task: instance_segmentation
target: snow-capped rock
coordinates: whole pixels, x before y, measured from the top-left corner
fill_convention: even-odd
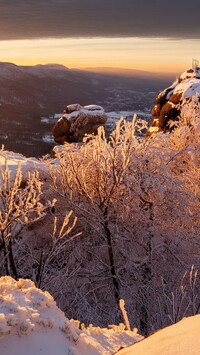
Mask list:
[[[57,122],[54,126],[52,130],[55,142],[60,144],[64,144],[64,142],[81,142],[85,134],[89,134],[97,132],[98,127],[105,124],[107,120],[107,116],[104,111],[104,110],[101,106],[95,105],[82,106],[79,104],[71,104],[73,105],[68,105],[64,111],[63,115]]]
[[[193,67],[182,74],[176,79],[172,85],[164,90],[157,96],[156,101],[156,105],[153,107],[152,112],[153,117],[150,128],[147,133],[147,135],[161,131],[170,131],[170,127],[169,122],[170,120],[174,121],[178,120],[182,110],[183,101],[185,105],[185,99],[189,103],[194,96],[198,97],[200,102],[200,67]]]

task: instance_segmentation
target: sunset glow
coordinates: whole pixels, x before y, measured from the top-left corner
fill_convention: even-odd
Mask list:
[[[47,39],[17,40],[1,41],[1,53],[0,60],[14,63],[20,65],[31,65],[53,63],[59,63],[71,68],[102,67],[126,68],[157,72],[170,72],[177,73],[181,72],[190,66],[193,57],[200,58],[200,40],[180,40],[174,39],[174,40],[159,38],[49,38]]]

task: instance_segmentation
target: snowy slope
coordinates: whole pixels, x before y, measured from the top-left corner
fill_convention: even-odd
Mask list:
[[[8,276],[0,277],[0,355],[34,355],[38,354],[43,355],[98,355],[102,354],[106,355],[113,354],[122,346],[126,346],[143,338],[135,331],[124,331],[123,327],[114,327],[111,329],[103,329],[91,327],[83,331],[74,326],[75,321],[69,321],[61,310],[56,305],[55,301],[48,292],[44,292],[37,288],[31,280],[26,280],[20,279],[17,281]]]
[[[6,162],[10,171],[10,176],[11,180],[14,178],[18,165],[20,165],[24,176],[28,175],[28,171],[35,170],[37,170],[41,172],[47,172],[47,169],[44,163],[41,162],[37,159],[32,157],[28,158],[27,158],[21,154],[12,152],[13,151],[8,151],[0,150],[0,168],[1,166],[4,170],[5,164]]]
[[[48,292],[44,292],[37,288],[31,280],[22,280],[16,281],[8,276],[0,277],[0,355],[27,355],[34,355],[38,354],[45,355],[107,355],[111,354],[128,355],[196,355],[200,354],[200,339],[199,335],[200,323],[200,315],[185,318],[178,323],[163,329],[143,340],[137,333],[137,331],[124,331],[122,326],[105,329],[90,327],[84,330],[80,330],[75,326],[76,322],[68,320],[62,311],[58,309],[54,300]],[[118,351],[121,347],[126,347],[122,350]],[[136,342],[136,344],[128,346]]]
[[[200,314],[198,315],[182,319],[181,321],[173,325],[163,329],[159,331],[138,343],[121,351],[117,352],[117,354],[122,355],[200,355]]]

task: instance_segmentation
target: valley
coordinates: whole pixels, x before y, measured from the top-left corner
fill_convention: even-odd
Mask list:
[[[48,120],[49,117],[54,117],[55,114],[63,111],[66,105],[77,102],[82,105],[95,104],[101,105],[107,113],[111,112],[128,111],[131,116],[136,112],[149,115],[157,93],[165,86],[169,84],[166,79],[158,78],[153,79],[145,76],[139,77],[130,77],[88,72],[79,70],[74,70],[58,65],[39,65],[31,67],[18,66],[10,63],[0,63],[0,144],[5,146],[5,149],[15,151],[28,156],[40,157],[49,153],[54,145],[52,141],[51,131],[55,120]],[[108,126],[113,119],[113,114],[109,115]]]

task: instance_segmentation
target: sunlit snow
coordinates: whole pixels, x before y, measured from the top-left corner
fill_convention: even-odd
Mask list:
[[[102,354],[107,355],[113,354],[122,347],[133,343],[143,338],[137,334],[137,330],[131,331],[124,331],[124,325],[110,327],[111,329],[104,329],[92,327],[82,330],[78,329],[75,324],[80,322],[69,321],[61,310],[56,305],[55,301],[48,292],[44,292],[37,288],[31,280],[26,280],[20,279],[17,281],[8,276],[0,277],[0,354],[5,355],[34,355],[38,354],[43,355],[98,355]]]
[[[200,313],[198,315],[182,319],[181,321],[175,324],[161,330],[152,335],[138,343],[128,348],[118,352],[117,354],[122,355],[196,355],[200,354],[200,338],[199,334],[200,330]]]

